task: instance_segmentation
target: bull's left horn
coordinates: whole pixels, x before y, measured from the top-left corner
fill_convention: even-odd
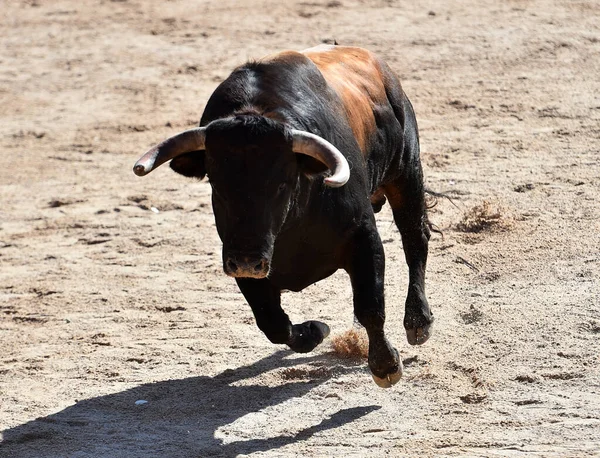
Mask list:
[[[206,127],[200,127],[187,130],[165,140],[151,149],[140,158],[134,166],[133,170],[136,175],[143,176],[147,174],[164,163],[176,157],[186,153],[205,149],[205,145]]]
[[[325,164],[331,170],[331,176],[325,178],[324,182],[327,186],[334,187],[341,187],[348,181],[350,174],[350,170],[348,162],[341,152],[331,143],[319,136],[308,132],[296,130],[292,130],[293,144],[292,148],[295,153],[305,154],[314,158]]]

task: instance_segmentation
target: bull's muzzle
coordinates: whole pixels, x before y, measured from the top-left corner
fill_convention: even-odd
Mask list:
[[[223,264],[225,273],[232,277],[262,279],[268,276],[270,269],[270,260],[260,256],[251,256],[239,254],[230,254],[226,256],[225,255]]]

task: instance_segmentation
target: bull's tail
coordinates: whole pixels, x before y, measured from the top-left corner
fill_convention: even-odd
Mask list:
[[[458,208],[454,201],[445,193],[437,192],[425,187],[424,191],[426,195],[426,210],[434,208],[438,203],[440,198],[445,198],[449,200],[451,204]],[[428,212],[426,212],[425,217],[425,223],[430,231],[441,235],[442,239],[444,238],[443,232],[438,226],[431,222],[429,218]]]

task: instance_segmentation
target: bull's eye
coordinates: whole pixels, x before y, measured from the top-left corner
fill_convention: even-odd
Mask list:
[[[284,181],[283,183],[281,183],[278,187],[277,192],[280,193],[284,191],[286,189],[287,185]]]

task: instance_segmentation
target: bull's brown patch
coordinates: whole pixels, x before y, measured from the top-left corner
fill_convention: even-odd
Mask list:
[[[373,112],[374,107],[386,102],[386,94],[379,64],[377,58],[367,50],[350,47],[323,45],[303,51],[305,55],[315,63],[328,83],[338,94],[342,100],[350,126],[364,156],[368,150],[369,140],[376,130],[376,120]]]

